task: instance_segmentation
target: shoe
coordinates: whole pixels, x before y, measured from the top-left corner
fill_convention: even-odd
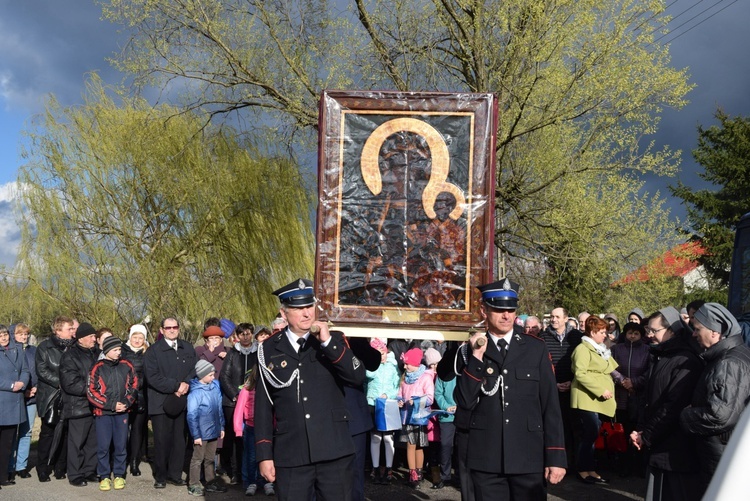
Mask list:
[[[86,475],[85,479],[87,482],[91,482],[94,483],[99,481],[100,479],[100,477],[96,474],[91,474],[87,476]]]
[[[136,476],[140,476],[141,472],[139,468],[139,463],[136,461],[132,461],[130,465],[130,471],[131,475]]]
[[[595,484],[607,484],[610,482],[602,477],[598,477],[590,476],[587,478],[590,479],[590,483]]]
[[[55,473],[54,475],[55,479],[60,480],[65,479],[66,477],[66,473]]]
[[[16,476],[15,472],[13,472],[8,474],[8,481],[13,481],[15,484],[15,476]]]
[[[581,482],[587,484],[594,484],[595,482],[593,481],[594,477],[588,476],[583,477],[580,473],[576,473],[576,478]]]
[[[49,482],[52,480],[51,479],[48,473],[38,473],[38,476],[39,482]]]
[[[408,485],[414,489],[418,488],[418,487],[420,483],[418,471],[414,469],[410,469],[412,470],[409,470],[409,476]]]
[[[154,488],[159,489],[164,489],[166,486],[165,482],[154,481]]]
[[[275,492],[273,483],[266,483],[264,487],[264,494],[267,496],[274,496]]]
[[[257,485],[255,484],[251,484],[246,488],[245,493],[245,495],[248,496],[254,496],[256,493],[257,489]]]
[[[440,482],[431,486],[431,489],[435,490],[439,490],[444,488],[445,487],[445,483],[441,480]]]
[[[126,482],[124,478],[120,477],[115,477],[114,482],[114,489],[117,490],[121,490],[125,488]]]
[[[88,485],[86,480],[81,478],[82,479],[71,480],[69,481],[70,485],[77,487],[84,487]]]
[[[227,474],[226,470],[222,467],[220,466],[215,469],[215,474],[218,476]]]
[[[15,485],[15,481],[10,479],[3,482],[0,482],[0,486],[6,486]]]
[[[188,488],[188,494],[194,496],[203,496],[204,494],[204,489],[199,485],[190,485]]]
[[[108,478],[104,478],[100,481],[99,486],[99,490],[102,491],[110,491],[112,487],[112,481]]]
[[[26,479],[31,477],[31,474],[30,474],[28,469],[27,468],[16,472],[16,475],[20,478]]]
[[[222,485],[216,480],[207,483],[205,487],[205,493],[223,493],[227,492],[228,488]]]
[[[388,484],[392,483],[395,479],[393,472],[391,468],[387,468],[386,471],[385,480],[384,484]]]
[[[181,478],[175,479],[167,477],[167,482],[173,485],[178,486],[184,486],[186,485],[186,481]]]
[[[241,479],[240,478],[238,475],[235,475],[231,477],[229,483],[231,485],[236,485],[240,484]]]

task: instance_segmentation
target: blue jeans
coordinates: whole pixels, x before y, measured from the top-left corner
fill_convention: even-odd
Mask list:
[[[577,471],[595,471],[596,467],[595,454],[595,443],[598,436],[601,425],[598,413],[579,409],[575,409],[575,414],[579,421],[581,428],[581,438],[578,451],[577,466]]]
[[[97,471],[98,476],[108,478],[113,471],[115,477],[124,477],[126,469],[128,426],[129,417],[128,413],[119,413],[121,414],[97,416],[96,421],[97,456],[98,460]],[[114,459],[112,468],[110,470],[110,445],[114,443],[113,450]]]
[[[255,439],[254,427],[244,424],[242,437],[243,441],[242,475],[243,483],[245,489],[252,484],[257,484],[258,478],[260,477],[256,460]],[[262,481],[265,485],[265,480]]]
[[[32,434],[32,429],[37,413],[37,408],[35,403],[26,405],[27,417],[27,421],[19,425],[18,436],[18,440],[15,442],[13,452],[10,459],[8,470],[9,474],[26,469],[28,465],[28,461]]]

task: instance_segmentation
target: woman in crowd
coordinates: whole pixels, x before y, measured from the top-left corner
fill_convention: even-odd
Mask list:
[[[11,457],[11,463],[15,460],[15,464],[9,465],[9,474],[11,479],[15,476],[22,478],[30,478],[28,462],[33,426],[36,416],[36,397],[37,377],[35,367],[35,361],[36,347],[29,344],[30,329],[27,324],[21,323],[16,325],[13,334],[15,340],[24,352],[30,376],[30,383],[24,392],[27,420],[19,425],[18,436],[16,443],[16,454]]]
[[[591,316],[586,321],[582,341],[574,350],[572,356],[572,368],[574,376],[571,386],[571,406],[580,423],[581,436],[577,459],[578,479],[585,483],[592,484],[609,483],[596,472],[595,451],[595,443],[601,424],[599,414],[611,417],[615,415],[616,405],[614,398],[614,384],[611,374],[617,367],[617,363],[604,343],[607,336],[607,322],[595,316]]]
[[[141,476],[139,465],[147,450],[147,432],[148,420],[144,373],[144,355],[149,345],[146,339],[147,333],[146,327],[140,323],[130,326],[128,340],[122,347],[122,358],[131,363],[137,375],[137,399],[135,404],[130,407],[129,416],[130,433],[128,443],[128,458],[131,476]]]
[[[0,487],[15,484],[8,476],[8,466],[16,435],[16,431],[19,425],[27,420],[24,398],[24,392],[30,381],[29,370],[22,347],[11,338],[8,328],[4,325],[0,325],[0,408],[3,412],[0,412]]]
[[[224,345],[224,333],[220,327],[216,326],[208,326],[203,333],[203,337],[205,341],[204,346],[195,346],[196,356],[198,360],[202,359],[207,361],[213,365],[216,370],[216,378],[220,378],[221,371],[228,351]]]

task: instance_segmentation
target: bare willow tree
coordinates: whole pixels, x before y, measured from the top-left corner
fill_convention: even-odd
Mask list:
[[[45,296],[48,303],[100,325],[124,328],[128,323],[170,315],[199,324],[207,316],[217,314],[248,321],[269,322],[276,309],[275,299],[270,293],[277,285],[300,275],[309,275],[313,268],[309,189],[295,164],[256,145],[237,141],[238,134],[226,127],[206,126],[206,117],[162,105],[154,108],[141,99],[119,99],[94,76],[88,83],[85,105],[64,109],[53,99],[29,136],[28,162],[19,173],[22,203],[22,243],[16,273],[32,289]]]
[[[318,100],[322,89],[392,89],[403,91],[495,92],[500,104],[497,150],[497,246],[512,272],[514,260],[542,262],[551,272],[544,278],[551,302],[565,300],[557,291],[575,286],[586,302],[604,294],[602,285],[663,249],[671,234],[661,195],[645,193],[642,174],[673,175],[678,167],[679,151],[655,150],[648,136],[655,132],[663,107],[682,107],[688,88],[686,71],[670,67],[668,47],[656,43],[668,23],[662,0],[369,0],[327,2],[319,0],[103,0],[104,15],[134,33],[124,52],[114,59],[119,68],[135,76],[137,85],[159,85],[168,90],[186,81],[191,92],[183,102],[187,109],[203,109],[214,116],[235,112],[254,126],[266,125],[290,144],[311,150],[310,135],[298,132],[316,128]]]

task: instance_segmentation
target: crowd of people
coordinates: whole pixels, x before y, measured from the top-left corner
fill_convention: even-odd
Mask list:
[[[479,287],[486,330],[474,333],[466,342],[347,337],[317,319],[312,282],[300,279],[275,291],[282,308],[270,327],[213,318],[205,320],[201,342],[194,345],[182,338],[179,320],[165,317],[150,344],[146,325],[131,325],[125,342],[110,330],[60,315],[53,321],[52,334],[35,346],[26,323],[0,328],[0,489],[30,476],[29,451],[34,420],[41,420],[36,470],[39,482],[64,479],[79,488],[95,482],[101,491],[125,489],[127,475],[139,476],[142,461],[151,461],[156,489],[175,484],[194,496],[227,491],[222,475],[250,496],[259,491],[282,499],[363,500],[368,459],[371,483],[388,484],[396,481],[395,462],[401,460],[408,470],[405,482],[415,489],[427,484],[436,491],[453,483],[466,501],[490,499],[546,499],[546,486],[560,482],[569,468],[576,479],[591,486],[610,482],[599,471],[643,476],[649,500],[698,500],[706,490],[733,429],[750,398],[750,354],[735,318],[720,304],[694,302],[682,312],[667,306],[648,316],[634,307],[622,328],[615,314],[570,316],[564,308],[553,308],[548,318],[518,317],[518,285],[506,279]],[[619,423],[628,442],[615,454],[596,454],[602,423]],[[148,421],[154,433],[152,455],[148,455]]]

